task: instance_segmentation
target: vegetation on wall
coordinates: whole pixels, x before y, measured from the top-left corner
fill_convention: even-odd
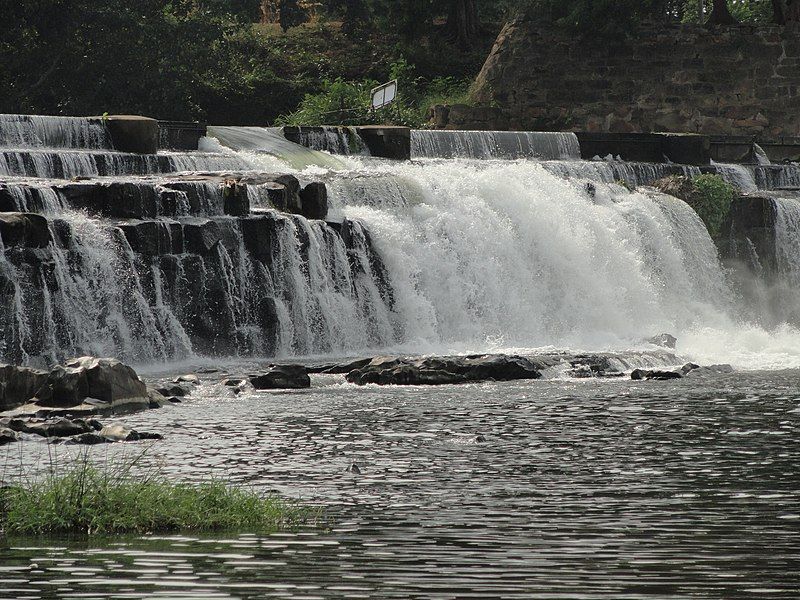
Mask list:
[[[656,182],[652,185],[664,193],[680,198],[692,207],[705,224],[711,236],[717,238],[722,232],[722,227],[729,214],[731,206],[736,197],[736,189],[717,174],[705,174],[691,178],[680,176],[670,176]]]
[[[706,19],[721,0],[298,0],[141,0],[124,3],[108,0],[40,0],[36,2],[4,2],[4,34],[0,40],[0,112],[85,115],[109,113],[138,113],[164,119],[199,119],[220,124],[270,124],[281,115],[284,122],[296,122],[300,117],[330,122],[388,121],[420,125],[430,100],[466,101],[467,82],[475,78],[504,22],[519,14],[594,37],[628,34],[640,20],[699,21],[700,1],[704,1]],[[734,19],[753,22],[800,19],[800,0],[730,0],[725,4]],[[392,78],[400,64],[401,106],[378,113],[369,113],[364,102],[366,88]]]

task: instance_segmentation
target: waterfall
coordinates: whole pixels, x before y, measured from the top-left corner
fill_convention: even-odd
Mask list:
[[[324,127],[300,128],[292,134],[299,145],[318,151],[322,151],[342,155],[370,155],[367,147],[355,128],[349,127]]]
[[[800,289],[800,198],[776,198],[772,200],[775,211],[775,240],[777,267],[777,290],[780,318],[786,321],[800,325],[800,299],[797,294]]]
[[[698,176],[701,168],[682,165],[580,160],[575,135],[550,133],[413,131],[413,155],[429,160],[390,161],[353,153],[348,132],[334,128],[305,139],[310,149],[286,140],[277,128],[211,127],[200,152],[134,155],[91,146],[90,133],[62,133],[85,125],[0,119],[0,132],[9,147],[0,149],[0,351],[1,360],[34,364],[50,363],[77,354],[104,354],[140,362],[160,362],[194,356],[260,356],[361,355],[380,352],[425,352],[534,351],[538,348],[611,351],[641,348],[645,338],[664,331],[677,335],[685,359],[776,367],[800,365],[799,307],[793,299],[800,284],[800,202],[787,190],[761,193],[774,199],[777,283],[764,302],[783,298],[779,318],[763,327],[751,312],[766,309],[744,305],[736,278],[722,268],[716,248],[699,217],[686,203],[642,186],[669,175]],[[744,191],[793,187],[800,179],[797,165],[714,165],[714,170]],[[330,209],[324,222],[277,210],[303,211],[297,181],[268,176],[293,172],[301,184],[324,181]],[[760,237],[751,252],[768,250],[772,238]],[[345,142],[352,155],[335,157],[316,149],[344,151]]]
[[[523,158],[556,159],[580,159],[580,145],[574,133],[546,132],[467,131],[413,130],[411,134],[411,158],[473,158],[480,159],[499,158],[508,159]]]
[[[17,115],[6,115],[0,114],[0,147],[21,148],[37,147],[56,148],[85,148],[90,149],[111,148],[110,140],[105,127],[100,119],[92,120],[84,118]]]

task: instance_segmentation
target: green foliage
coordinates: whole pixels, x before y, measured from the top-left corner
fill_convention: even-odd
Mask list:
[[[308,511],[292,506],[276,498],[263,498],[250,491],[230,487],[218,481],[196,486],[171,483],[157,476],[135,477],[130,473],[130,465],[111,469],[100,470],[90,464],[84,455],[83,459],[62,474],[51,473],[42,481],[22,487],[0,487],[0,530],[8,534],[68,534],[153,533],[157,532],[231,530],[265,532],[298,525],[307,519]]]
[[[691,183],[694,189],[692,196],[689,202],[706,225],[708,230],[712,237],[717,237],[721,232],[721,228],[729,213],[731,205],[736,196],[735,188],[717,175],[707,174],[692,178]]]
[[[430,81],[415,76],[415,68],[403,59],[391,64],[387,78],[398,80],[399,93],[396,102],[379,110],[371,110],[371,90],[379,84],[376,80],[346,81],[341,78],[323,81],[322,92],[306,95],[297,110],[277,118],[277,124],[301,126],[373,124],[386,124],[422,127],[427,123],[427,110],[434,104],[468,103],[469,82],[449,77],[434,79]]]

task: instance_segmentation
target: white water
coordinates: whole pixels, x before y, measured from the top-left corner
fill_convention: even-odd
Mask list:
[[[336,211],[365,222],[389,270],[395,296],[394,319],[402,331],[403,347],[432,352],[554,347],[587,350],[618,350],[642,347],[641,340],[659,332],[671,332],[678,337],[681,357],[711,362],[730,362],[741,368],[774,368],[800,366],[800,332],[787,325],[770,332],[739,318],[738,299],[727,283],[714,245],[696,214],[682,201],[656,193],[629,192],[620,186],[596,184],[594,198],[581,179],[567,180],[549,173],[553,167],[530,162],[437,161],[365,168],[358,176],[335,179],[329,186]]]

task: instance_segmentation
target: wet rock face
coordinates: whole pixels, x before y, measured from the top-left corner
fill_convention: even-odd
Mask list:
[[[631,374],[631,380],[641,380],[652,381],[650,380],[660,381],[678,379],[682,379],[682,374],[677,372],[671,371],[652,370],[634,369]]]
[[[52,240],[47,219],[40,215],[29,213],[13,213],[0,213],[0,238],[5,247],[43,248],[50,244]]]
[[[530,379],[538,379],[542,376],[539,367],[529,359],[519,356],[493,355],[462,357],[406,358],[385,357],[375,358],[365,366],[352,371],[345,376],[349,382],[361,385],[371,384],[386,385],[443,385],[492,380],[503,381]]]
[[[276,365],[269,368],[266,372],[256,375],[250,376],[250,382],[256,390],[283,389],[302,389],[309,388],[311,383],[307,368],[301,365]]]

